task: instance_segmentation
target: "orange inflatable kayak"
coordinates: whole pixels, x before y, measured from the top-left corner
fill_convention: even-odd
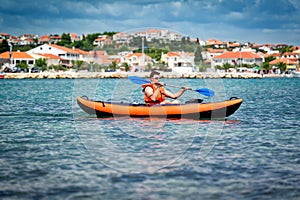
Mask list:
[[[148,117],[171,118],[183,118],[202,119],[223,118],[227,117],[231,115],[239,108],[242,103],[242,99],[233,97],[228,100],[220,102],[203,103],[193,102],[182,104],[170,104],[149,106],[145,104],[138,104],[122,103],[99,101],[90,100],[86,97],[77,97],[77,102],[80,107],[84,111],[89,114],[96,115],[101,118],[104,117],[117,117],[121,116],[140,117]]]

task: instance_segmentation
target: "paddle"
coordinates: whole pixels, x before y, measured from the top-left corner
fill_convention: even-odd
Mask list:
[[[189,89],[189,90],[197,92],[205,96],[211,97],[214,96],[214,91],[211,90],[206,88],[202,88],[198,89]],[[147,80],[137,76],[128,76],[128,79],[132,82],[136,84],[144,84],[149,83],[151,82]],[[183,90],[183,87],[176,86],[167,84],[163,84],[166,86],[178,88],[182,88]]]

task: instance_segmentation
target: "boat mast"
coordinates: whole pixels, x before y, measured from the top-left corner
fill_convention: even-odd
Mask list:
[[[144,49],[144,37],[142,37],[142,68],[145,69],[145,62]]]
[[[12,63],[12,49],[13,45],[9,42],[8,44],[10,48],[9,59],[9,66],[11,69]]]

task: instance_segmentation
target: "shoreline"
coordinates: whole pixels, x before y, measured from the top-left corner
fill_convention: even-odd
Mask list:
[[[66,72],[51,72],[29,73],[3,73],[4,79],[80,79],[103,78],[128,78],[128,76],[138,76],[144,78],[149,78],[149,72],[76,72],[68,71]],[[282,74],[268,74],[262,75],[255,73],[237,73],[229,72],[225,73],[225,72],[221,73],[213,72],[197,72],[185,74],[181,74],[173,72],[161,72],[161,78],[172,78],[201,79],[214,79],[218,78],[239,79],[246,79],[269,78],[283,78]]]

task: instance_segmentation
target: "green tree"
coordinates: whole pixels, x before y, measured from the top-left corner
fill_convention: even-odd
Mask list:
[[[102,34],[99,33],[95,33],[91,34],[88,34],[85,38],[85,39],[88,43],[93,44],[94,41],[97,37],[98,39],[98,36]]]
[[[201,46],[198,46],[195,52],[195,54],[194,61],[196,65],[202,63],[203,62],[203,58],[201,53],[202,51],[202,50]]]
[[[3,40],[1,44],[0,42],[0,53],[2,53],[10,50],[9,44],[8,44],[7,40]]]
[[[73,42],[71,42],[71,38],[69,32],[68,34],[64,33],[63,33],[61,37],[61,41],[57,42],[57,45],[64,46],[71,46],[69,45]]]
[[[261,69],[270,70],[271,69],[271,65],[270,67],[269,63],[277,58],[273,57],[275,56],[269,56],[267,57],[266,57],[264,62],[263,62],[261,67],[263,68]]]
[[[226,63],[223,65],[223,69],[225,69],[225,71],[226,71],[231,68],[234,68],[234,66],[228,63]]]
[[[21,69],[23,69],[28,70],[29,66],[24,62],[21,62],[16,65],[16,66],[20,68]]]
[[[265,58],[265,62],[270,62],[276,59],[274,56],[269,56]]]
[[[116,61],[113,61],[109,66],[109,67],[112,71],[116,71],[117,67],[117,65]]]
[[[124,62],[126,63],[121,64],[125,67],[125,70],[126,72],[130,70],[130,65],[129,67],[128,63]]]
[[[281,72],[286,71],[286,66],[283,62],[279,62],[278,64],[277,62],[277,65]]]
[[[47,59],[45,58],[40,58],[36,60],[35,63],[35,67],[37,67],[41,68],[42,71],[45,71],[47,68]]]
[[[266,70],[270,70],[271,69],[271,65],[270,67],[269,62],[263,62],[262,65],[262,69]]]
[[[286,52],[292,52],[292,46],[284,46],[283,48],[279,49],[281,55],[285,53]]]
[[[111,37],[118,32],[104,32],[100,35],[107,35]]]
[[[82,68],[83,62],[82,60],[75,60],[77,61],[72,61],[73,66],[74,66],[77,71],[80,70],[81,66]]]

